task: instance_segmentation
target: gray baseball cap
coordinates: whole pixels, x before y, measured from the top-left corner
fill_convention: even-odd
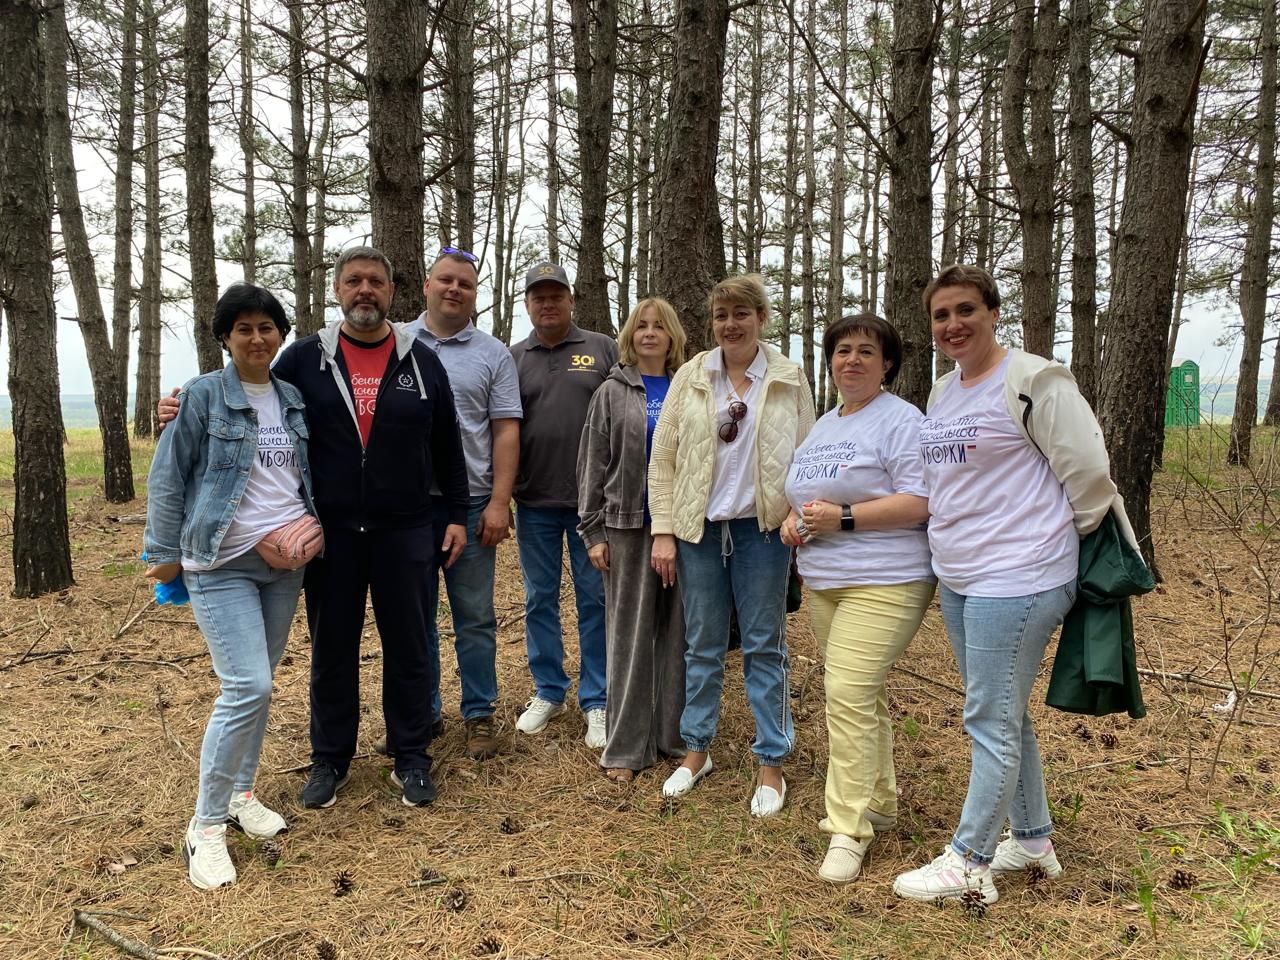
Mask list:
[[[526,294],[530,288],[536,284],[545,281],[551,281],[561,284],[572,292],[572,287],[566,272],[561,265],[550,262],[541,262],[533,266],[527,274],[524,289]]]

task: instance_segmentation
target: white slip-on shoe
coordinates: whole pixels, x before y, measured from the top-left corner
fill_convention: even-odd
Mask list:
[[[709,753],[702,767],[696,773],[682,765],[664,782],[662,790],[663,796],[669,798],[681,797],[688,793],[707,775],[713,770],[713,763]]]
[[[230,802],[228,812],[228,825],[239,830],[251,838],[262,839],[271,838],[288,830],[287,822],[281,815],[262,804],[251,790],[246,792],[234,792]]]
[[[842,834],[833,834],[830,840],[828,850],[818,872],[821,879],[838,884],[851,882],[859,875],[864,857],[871,843],[871,839],[861,840]]]
[[[542,732],[550,720],[563,714],[566,708],[564,703],[555,703],[543,699],[535,695],[526,703],[526,708],[521,714],[516,723],[516,730],[526,734],[536,734]]]
[[[787,788],[785,779],[782,780],[782,788],[780,792],[769,786],[763,785],[758,786],[754,792],[750,804],[751,815],[758,818],[763,818],[775,815],[782,810],[786,798]]]
[[[1044,852],[1038,855],[1032,853],[1020,844],[1017,839],[1010,835],[997,846],[990,868],[995,872],[1012,872],[1025,870],[1034,865],[1038,865],[1046,878],[1053,879],[1058,877],[1065,871],[1056,856],[1051,840],[1047,844]]]
[[[592,749],[603,749],[607,742],[606,727],[606,710],[602,708],[594,708],[586,711],[586,721],[587,727],[584,742],[586,746]]]
[[[943,853],[929,864],[899,875],[894,881],[893,890],[898,896],[919,901],[934,901],[952,898],[978,897],[986,904],[995,903],[998,897],[991,869],[975,869],[948,844]]]
[[[190,882],[199,889],[208,890],[235,883],[238,875],[226,847],[226,824],[218,824],[199,828],[194,818],[189,823],[183,842],[183,858],[187,862]]]

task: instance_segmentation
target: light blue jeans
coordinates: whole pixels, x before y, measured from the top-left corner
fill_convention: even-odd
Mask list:
[[[183,571],[195,619],[206,640],[221,687],[203,738],[196,817],[201,826],[226,822],[231,794],[253,788],[268,716],[274,670],[284,652],[302,584],[303,572],[273,569],[253,550],[210,571]]]
[[[575,509],[565,508],[517,506],[517,543],[526,596],[526,643],[529,667],[539,698],[556,704],[564,702],[571,682],[563,667],[564,651],[560,614],[561,567],[564,543],[567,539],[578,618],[578,637],[580,656],[578,699],[582,711],[606,707],[606,656],[604,587],[601,573],[591,565],[586,548],[577,532],[579,517]]]
[[[964,728],[971,737],[972,764],[968,790],[952,846],[956,853],[979,863],[991,863],[1007,818],[1014,837],[1031,839],[1049,836],[1053,829],[1046,796],[1041,757],[1027,704],[1048,642],[1072,605],[1077,593],[1076,580],[1062,586],[1026,596],[994,598],[964,596],[939,584],[940,607],[965,688]]]
[[[731,612],[736,609],[742,643],[745,689],[756,724],[756,737],[751,749],[762,766],[779,766],[794,746],[794,731],[789,700],[788,655],[785,637],[785,609],[790,552],[775,530],[762,534],[755,517],[728,521],[704,521],[703,539],[696,544],[682,540],[677,543],[677,563],[686,622],[686,656],[685,705],[679,726],[688,751],[707,752],[718,726]]]
[[[496,656],[496,621],[494,602],[496,547],[484,546],[480,541],[478,531],[480,517],[489,502],[489,497],[472,497],[467,520],[467,544],[451,568],[442,569],[454,630],[454,645],[461,685],[461,714],[464,720],[492,716],[497,695]],[[427,598],[429,651],[432,658],[439,659],[438,601],[439,576],[432,579]],[[442,538],[447,522],[447,511],[442,498],[433,498],[438,504],[434,528]],[[440,674],[437,670],[435,686],[432,691],[432,718],[437,721],[441,717]]]

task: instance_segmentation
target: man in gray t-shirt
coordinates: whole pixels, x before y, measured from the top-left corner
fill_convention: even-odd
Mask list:
[[[515,491],[517,507],[517,541],[526,595],[526,645],[530,670],[537,690],[517,722],[517,729],[528,734],[541,732],[550,720],[564,712],[570,680],[563,667],[564,652],[560,613],[560,581],[563,543],[568,543],[577,610],[580,659],[578,699],[587,721],[586,745],[599,750],[605,746],[606,665],[603,581],[578,534],[576,463],[578,447],[591,398],[618,359],[617,343],[607,336],[578,328],[572,321],[573,298],[567,274],[558,264],[536,264],[526,276],[525,304],[534,329],[526,340],[510,347],[518,370],[524,419],[520,439],[520,466]]]
[[[496,619],[493,600],[497,544],[507,537],[511,522],[510,504],[517,466],[522,409],[515,365],[506,344],[476,328],[473,322],[478,282],[478,262],[473,254],[447,246],[438,256],[423,285],[428,310],[407,325],[423,343],[435,351],[449,376],[462,438],[471,498],[465,548],[453,565],[443,571],[453,621],[467,753],[475,759],[486,759],[498,752],[492,720],[497,693],[496,658]],[[429,618],[429,648],[439,657],[439,635],[435,615]],[[441,723],[441,701],[438,682],[432,693],[433,722]],[[439,581],[434,578],[427,600],[427,610],[437,610]]]

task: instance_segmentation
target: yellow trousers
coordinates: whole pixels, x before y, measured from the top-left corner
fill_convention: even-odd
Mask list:
[[[932,582],[920,582],[881,586],[857,586],[811,592],[811,616],[816,637],[824,648],[829,757],[825,793],[826,817],[819,826],[826,832],[869,840],[875,833],[865,814],[868,809],[889,817],[896,816],[897,804],[892,729],[884,683],[891,668],[915,634],[936,588]]]

